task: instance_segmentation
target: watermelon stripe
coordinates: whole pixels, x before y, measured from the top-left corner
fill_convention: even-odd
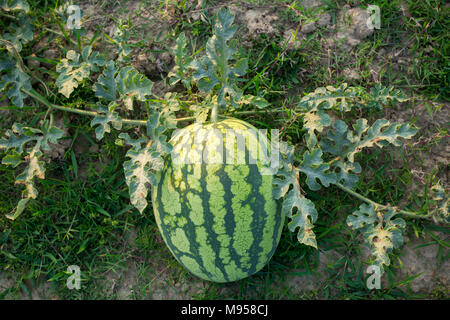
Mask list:
[[[225,265],[225,269],[227,270],[227,274],[241,275],[245,276],[246,272],[242,270],[242,266],[240,261],[240,257],[233,245],[232,246],[233,239],[231,238],[228,246],[228,250],[230,255],[230,261],[228,265]],[[226,233],[231,236],[236,227],[236,223],[234,219],[234,216],[232,208],[232,202],[231,197],[227,196],[225,198],[225,206],[227,213],[225,219]],[[231,195],[231,186],[232,182],[226,173],[223,165],[220,170],[217,174],[221,179],[222,184],[226,195]]]
[[[203,260],[201,258],[199,245],[198,247],[197,242],[198,236],[197,232],[197,228],[201,227],[204,222],[203,215],[199,214],[203,211],[203,209],[200,197],[199,192],[195,190],[191,190],[188,192],[184,192],[182,205],[183,209],[183,212],[190,212],[189,216],[188,223],[186,227],[186,232],[191,243],[192,252],[189,260],[185,255],[184,262],[189,264],[198,266],[196,271],[202,274],[206,274],[212,278],[213,274],[208,272],[204,266]],[[187,184],[187,166],[182,166],[180,169],[183,179],[182,177],[183,182]],[[196,197],[200,201],[195,201]]]
[[[261,259],[257,259],[259,252],[264,249],[259,246],[262,240],[262,231],[264,226],[266,222],[267,217],[264,217],[264,207],[266,200],[260,192],[259,189],[262,184],[262,176],[257,173],[258,169],[257,165],[249,165],[250,171],[250,177],[257,177],[252,180],[247,182],[252,186],[252,190],[251,194],[253,195],[252,200],[254,200],[250,203],[253,213],[254,211],[254,219],[251,226],[253,233],[254,240],[250,249],[250,251],[252,254],[252,266],[249,271],[250,275],[251,274],[255,273]]]
[[[194,252],[188,256],[187,254],[182,252],[173,244],[171,236],[167,233],[172,229],[167,227],[167,225],[163,228],[159,227],[162,231],[163,239],[164,239],[173,255],[176,257],[179,262],[196,275],[203,278],[211,277],[211,274],[204,273],[204,268],[201,261],[194,257],[199,257],[197,247],[196,245],[190,245]],[[166,178],[166,175],[171,176],[172,170],[170,167],[166,170],[164,170],[160,181],[164,182]],[[162,190],[163,183],[160,183],[158,187],[160,194],[164,194],[168,190]],[[167,214],[164,210],[161,210],[162,215],[160,217],[159,221],[164,221],[164,219]],[[158,201],[157,202],[160,207],[164,208],[161,198],[163,198],[163,196],[157,197]],[[192,236],[190,233],[188,236]]]
[[[207,170],[206,165],[201,165],[202,170],[200,182],[204,195],[202,198],[203,202],[204,213],[205,221],[204,225],[206,229],[205,230],[206,237],[199,240],[200,247],[204,249],[201,252],[202,258],[208,271],[214,275],[214,278],[221,282],[226,279],[226,274],[224,268],[224,266],[216,253],[220,247],[220,244],[214,231],[213,233],[214,221],[214,216],[210,209],[209,203],[210,195],[207,191],[207,182],[206,180],[209,173]],[[211,231],[206,233],[206,230]],[[214,264],[211,262],[214,261]]]

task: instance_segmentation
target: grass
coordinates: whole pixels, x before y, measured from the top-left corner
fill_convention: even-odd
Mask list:
[[[278,249],[269,264],[256,275],[232,284],[217,284],[200,281],[183,269],[172,257],[160,236],[150,207],[141,215],[130,204],[122,167],[125,150],[115,145],[116,134],[107,135],[95,152],[95,135],[86,118],[66,119],[73,142],[59,161],[54,161],[47,167],[47,179],[39,182],[40,195],[16,222],[7,220],[4,215],[12,211],[21,192],[13,181],[18,172],[0,164],[0,276],[11,276],[7,287],[0,287],[0,298],[33,297],[67,299],[112,299],[128,297],[135,299],[162,298],[226,299],[377,299],[422,298],[408,289],[415,275],[399,280],[394,273],[403,267],[396,262],[387,272],[388,286],[382,290],[368,290],[365,284],[367,262],[362,257],[361,238],[346,227],[345,216],[356,208],[355,199],[332,187],[306,195],[316,204],[320,215],[315,228],[319,251],[300,245],[295,236],[285,228]],[[251,46],[240,46],[241,53],[248,58],[250,71],[244,80],[247,85],[246,93],[265,96],[275,107],[292,107],[303,93],[328,84],[337,85],[346,82],[370,88],[376,83],[372,72],[375,67],[380,82],[404,89],[409,96],[434,102],[448,101],[448,12],[443,1],[381,1],[358,1],[360,7],[376,3],[381,9],[382,27],[351,51],[325,49],[323,39],[336,31],[322,28],[307,36],[300,49],[285,51],[287,45],[280,34],[260,35],[251,41]],[[357,187],[359,192],[380,203],[397,203],[405,199],[408,207],[423,206],[425,196],[408,193],[408,186],[416,180],[410,168],[423,167],[422,159],[416,155],[429,153],[429,145],[440,142],[449,133],[443,128],[436,128],[442,133],[425,145],[410,145],[402,149],[386,149],[367,152],[358,159],[365,170]],[[192,9],[186,0],[175,7],[174,19],[165,38],[145,33],[146,41],[142,41],[146,25],[134,25],[131,18],[131,38],[139,40],[133,47],[157,54],[154,46],[167,47],[179,32],[184,31],[195,40],[194,48],[200,48],[211,33],[212,19],[198,20],[189,19],[185,13]],[[241,117],[259,127],[276,128],[285,125],[285,136],[292,143],[301,145],[304,132],[298,122],[274,115],[254,114]],[[15,121],[37,122],[44,113],[36,111],[30,115],[11,109],[8,118],[0,118],[2,132]],[[66,289],[67,267],[72,264],[79,265],[82,271],[81,291]],[[435,235],[435,231],[448,234],[448,228],[434,229],[425,222],[411,222],[407,236]],[[69,101],[83,108],[94,96],[86,84],[76,91]],[[293,276],[322,282],[311,291],[302,292],[289,285]],[[62,37],[42,31],[35,41],[50,35],[40,53],[55,45],[65,51],[68,47]],[[280,1],[286,5],[277,24],[287,24],[295,29],[299,19],[288,6],[293,1]],[[345,3],[356,6],[352,1],[328,1],[326,7],[334,22]],[[448,259],[447,244],[436,238],[427,245],[438,245],[440,265]],[[31,1],[37,16],[55,6],[53,1]],[[55,78],[54,61],[45,59],[52,67],[38,70],[49,79]],[[340,257],[324,266],[318,261],[331,251]],[[430,295],[437,298],[447,297],[448,288],[437,287]],[[358,70],[359,79],[348,79],[343,71],[347,68]],[[50,102],[65,105],[70,102],[55,94]],[[371,120],[384,116],[373,112],[369,114],[354,114]],[[427,173],[427,185],[439,172],[435,170]],[[41,23],[58,31],[53,19]],[[266,1],[248,1],[255,6],[273,4]],[[163,12],[166,6],[161,2],[154,9]],[[207,6],[216,6],[218,1],[206,1]],[[110,11],[112,17],[118,16],[121,11]],[[262,72],[273,64],[269,75]],[[408,13],[403,15],[400,5],[404,5]],[[31,57],[32,51],[29,47],[24,55]],[[405,104],[402,108],[414,108],[413,104]]]

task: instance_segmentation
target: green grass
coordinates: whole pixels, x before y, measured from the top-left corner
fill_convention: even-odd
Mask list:
[[[171,298],[181,297],[199,299],[311,299],[319,298],[366,299],[422,298],[412,294],[408,287],[415,275],[403,281],[396,280],[395,271],[402,266],[395,263],[387,272],[389,288],[370,291],[366,288],[364,271],[368,263],[361,259],[361,240],[357,233],[350,231],[345,224],[345,216],[356,208],[355,199],[333,187],[306,194],[316,205],[320,215],[315,228],[319,251],[299,244],[295,236],[285,228],[278,248],[270,263],[258,274],[233,284],[217,284],[200,281],[183,269],[171,255],[160,236],[150,207],[141,215],[130,204],[122,166],[125,150],[115,145],[115,134],[108,135],[99,145],[100,153],[89,151],[89,147],[97,144],[87,118],[70,119],[69,132],[74,141],[62,159],[52,162],[47,168],[47,179],[39,182],[40,195],[16,221],[6,220],[5,215],[12,211],[20,196],[20,188],[13,183],[18,171],[0,164],[0,275],[10,274],[13,280],[7,288],[0,288],[0,298],[30,297],[34,288],[48,284],[49,288],[42,298],[75,299],[110,299],[123,298],[123,292],[131,293],[132,299]],[[376,84],[371,72],[375,64],[379,67],[378,78],[384,84],[402,88],[412,97],[434,101],[448,101],[448,53],[449,15],[443,1],[404,1],[412,18],[403,16],[398,1],[358,1],[362,7],[375,3],[381,7],[382,27],[350,52],[339,50],[328,52],[321,41],[334,30],[318,29],[307,37],[299,50],[287,50],[281,34],[257,36],[250,47],[241,46],[240,50],[249,60],[249,72],[244,80],[247,94],[262,95],[275,107],[291,108],[302,94],[328,84],[337,85],[347,82],[369,88]],[[365,169],[356,190],[377,202],[395,204],[407,197],[406,206],[426,210],[425,196],[406,193],[414,178],[410,167],[421,167],[423,161],[414,154],[427,153],[430,145],[448,135],[444,128],[439,128],[443,132],[426,145],[410,145],[403,149],[387,149],[366,152],[358,160]],[[167,47],[180,31],[186,31],[195,41],[193,47],[200,48],[211,33],[212,20],[189,20],[184,13],[191,10],[185,1],[176,7],[174,21],[166,38],[150,37],[143,39],[143,26],[132,26],[131,35],[140,40],[133,47],[152,51],[153,46]],[[257,114],[241,118],[259,127],[272,128],[284,127],[286,140],[301,145],[304,133],[299,123],[285,116]],[[324,277],[322,285],[311,292],[297,292],[288,286],[288,279],[295,275]],[[0,118],[1,132],[10,127],[13,121],[37,122],[44,112],[25,114],[12,110],[8,118]],[[72,264],[79,265],[82,272],[82,287],[79,291],[66,289],[66,268]],[[70,101],[82,109],[93,100],[93,94],[86,85],[76,90]],[[433,230],[448,233],[448,229],[435,230],[428,223],[411,221],[408,236],[434,234]],[[318,272],[319,252],[335,252],[341,257]],[[326,6],[334,21],[342,6],[353,1],[328,1]],[[55,1],[32,1],[36,16],[54,7]],[[294,12],[286,7],[281,15],[294,29],[298,22]],[[51,45],[67,50],[63,39],[52,34],[42,52]],[[342,74],[345,68],[357,69],[361,79],[350,81]],[[445,245],[434,239],[439,246],[441,264],[448,258]],[[363,116],[371,120],[382,117],[382,113],[354,114],[354,119]],[[39,71],[50,79],[55,77],[55,69],[41,67]],[[437,288],[431,296],[445,298],[447,288]],[[52,96],[52,102],[67,106],[69,101],[59,96]],[[254,5],[273,5],[273,1],[247,1]],[[51,17],[42,23],[58,31]],[[390,55],[399,52],[406,62],[402,63]],[[37,31],[37,42],[48,33]],[[428,172],[427,183],[439,172]],[[165,5],[161,2],[155,9],[163,11]],[[208,6],[217,5],[218,1],[207,1]],[[262,72],[273,64],[269,75]],[[34,52],[28,48],[24,55],[29,56]],[[87,146],[77,150],[76,144]],[[404,108],[413,107],[405,103]]]

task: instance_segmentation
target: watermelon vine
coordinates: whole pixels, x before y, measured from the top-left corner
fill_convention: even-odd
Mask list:
[[[22,214],[30,200],[39,198],[35,180],[45,178],[45,152],[63,136],[63,131],[53,125],[53,113],[57,110],[93,117],[90,124],[95,130],[96,139],[101,140],[113,130],[122,131],[116,144],[129,146],[123,168],[131,203],[141,214],[149,205],[149,188],[156,189],[160,180],[159,173],[167,164],[167,157],[171,154],[172,146],[168,141],[169,133],[178,128],[181,121],[194,121],[198,124],[209,123],[254,112],[288,112],[291,120],[304,124],[304,146],[293,146],[281,141],[280,150],[281,161],[273,180],[273,196],[281,205],[281,214],[287,218],[289,231],[296,232],[299,243],[317,248],[314,225],[319,216],[313,201],[307,198],[304,187],[314,192],[324,188],[335,186],[364,202],[347,217],[347,226],[361,233],[371,249],[374,263],[382,267],[390,265],[389,252],[402,246],[402,236],[406,223],[403,217],[433,220],[437,223],[449,223],[448,196],[439,182],[431,190],[435,207],[426,212],[414,212],[375,202],[358,193],[355,189],[363,168],[357,160],[357,154],[368,148],[402,145],[403,140],[412,138],[418,130],[409,123],[393,123],[382,118],[372,123],[362,118],[351,124],[337,118],[355,110],[380,109],[390,103],[405,102],[406,98],[399,90],[378,84],[368,92],[363,88],[346,85],[321,87],[303,96],[291,110],[271,109],[270,104],[264,97],[246,94],[239,79],[247,74],[248,62],[238,54],[233,15],[224,7],[218,11],[212,37],[208,40],[202,53],[191,56],[187,36],[182,32],[178,37],[173,51],[176,65],[167,76],[170,86],[184,86],[194,101],[188,101],[178,90],[161,97],[152,94],[152,81],[131,66],[127,27],[121,20],[112,38],[107,37],[117,50],[117,59],[109,60],[91,45],[92,41],[79,41],[79,30],[73,30],[73,37],[78,31],[78,39],[69,43],[74,46],[56,66],[57,77],[54,86],[59,92],[51,93],[43,81],[24,66],[20,54],[23,49],[33,38],[33,19],[28,15],[29,7],[26,1],[0,1],[1,13],[11,22],[0,36],[0,90],[16,108],[23,108],[30,97],[48,110],[38,129],[17,122],[0,138],[0,149],[3,153],[2,164],[24,170],[16,177],[16,184],[26,186],[15,211],[6,216],[14,221]],[[89,110],[50,103],[48,97],[55,93],[69,100],[80,87],[91,89],[95,98]],[[144,105],[147,111],[147,119],[128,119],[137,104]],[[179,261],[195,270],[195,274],[206,276],[188,256],[182,256]],[[146,134],[129,134],[129,128],[138,126],[147,127]],[[256,266],[245,269],[246,261],[241,261],[243,270],[256,270]],[[184,236],[176,230],[176,239],[181,240]],[[244,106],[257,109],[241,111]],[[217,276],[221,281],[233,278]],[[191,114],[180,116],[180,110]],[[187,249],[180,244],[180,252]],[[251,274],[246,271],[243,276]]]

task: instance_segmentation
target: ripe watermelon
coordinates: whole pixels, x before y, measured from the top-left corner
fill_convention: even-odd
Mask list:
[[[231,282],[250,276],[264,267],[272,256],[278,244],[284,223],[284,217],[281,211],[281,203],[273,198],[272,175],[261,175],[261,169],[264,165],[255,152],[255,144],[260,148],[268,147],[267,138],[263,135],[258,134],[257,129],[243,121],[231,118],[219,122],[207,124],[193,124],[175,133],[170,141],[173,147],[172,155],[166,159],[163,170],[159,173],[157,186],[153,188],[152,195],[155,218],[164,240],[175,258],[190,272],[203,279],[216,282]],[[226,143],[232,140],[225,134],[230,131],[235,132],[251,132],[240,149],[237,143]],[[194,159],[205,152],[208,156],[203,162],[201,158]],[[221,143],[224,148],[222,154],[215,151]],[[245,155],[245,161],[239,163],[239,157]],[[190,150],[185,147],[194,145],[198,147]],[[223,161],[213,161],[222,158]],[[185,156],[184,161],[179,160]]]

